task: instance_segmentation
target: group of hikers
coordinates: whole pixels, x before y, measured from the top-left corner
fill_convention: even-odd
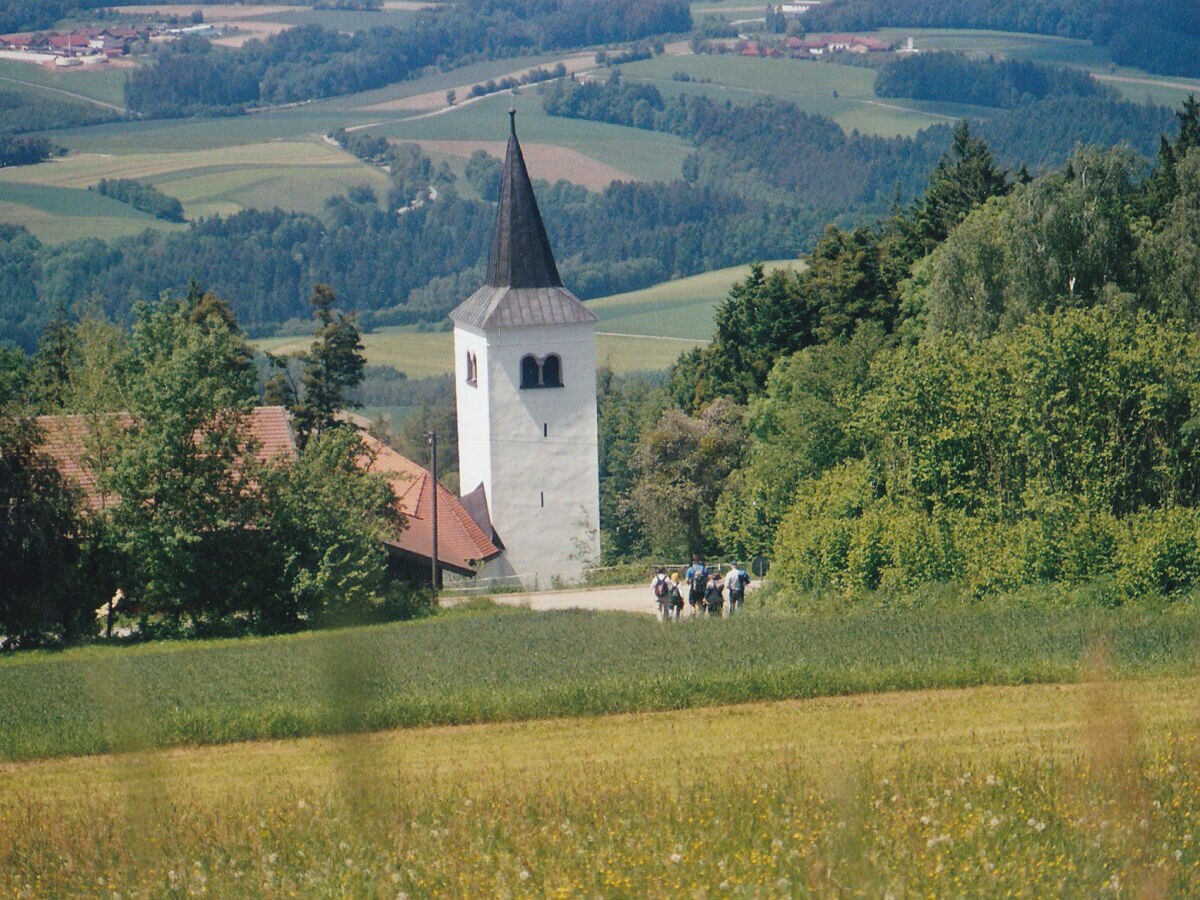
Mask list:
[[[651,587],[663,621],[680,620],[684,606],[684,589],[693,616],[705,615],[720,618],[724,615],[725,599],[728,592],[729,616],[743,606],[746,587],[750,582],[750,575],[736,563],[729,563],[727,573],[722,577],[718,567],[709,567],[697,556],[693,556],[691,564],[682,575],[678,570],[668,573],[665,567],[659,567],[651,582]]]

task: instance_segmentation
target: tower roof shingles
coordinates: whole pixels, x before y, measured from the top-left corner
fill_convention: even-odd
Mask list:
[[[489,261],[486,283],[453,311],[449,316],[455,323],[483,328],[592,323],[599,318],[562,285],[515,130],[515,112],[510,111],[511,126],[503,172],[503,179]]]

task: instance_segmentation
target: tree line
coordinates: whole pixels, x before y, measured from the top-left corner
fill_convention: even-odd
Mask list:
[[[263,40],[254,40],[237,49],[220,48],[195,35],[161,47],[153,65],[140,67],[130,75],[125,88],[126,104],[133,112],[152,117],[238,114],[251,105],[288,103],[365,91],[413,77],[432,66],[445,69],[477,60],[536,53],[593,44],[631,41],[665,33],[686,32],[692,25],[688,6],[683,0],[495,0],[486,4],[441,4],[426,11],[412,24],[403,28],[383,26],[348,34],[311,25],[292,28]]]
[[[889,27],[986,29],[1051,35],[1088,40],[1107,49],[1115,62],[1155,73],[1182,76],[1200,76],[1200,23],[1191,0],[966,0],[949,5],[934,0],[829,0],[809,10],[801,21],[809,31],[861,31]]]
[[[1115,99],[1114,92],[1098,83],[1085,72],[1059,67],[1050,67],[1019,60],[972,60],[960,53],[935,52],[892,57],[879,68],[874,85],[875,96],[950,102],[1011,109],[1054,96],[1101,98]]]
[[[712,343],[681,358],[658,389],[610,383],[601,401],[606,551],[611,558],[719,550],[741,558],[767,556],[790,595],[893,597],[929,584],[953,583],[978,598],[1046,583],[1090,585],[1105,603],[1151,594],[1172,595],[1200,584],[1200,466],[1194,426],[1200,409],[1200,370],[1194,346],[1200,303],[1195,249],[1200,206],[1200,104],[1189,99],[1149,171],[1125,149],[1080,148],[1063,168],[1033,177],[1000,169],[986,143],[962,123],[920,198],[870,227],[827,229],[803,270],[767,272],[757,266],[718,309]]]
[[[132,179],[105,179],[100,180],[92,189],[98,193],[127,204],[138,210],[167,221],[178,222],[185,222],[183,206],[180,201],[161,192],[154,185]]]

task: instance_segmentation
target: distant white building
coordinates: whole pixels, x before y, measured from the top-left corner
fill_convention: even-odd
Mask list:
[[[517,583],[528,588],[581,581],[585,569],[599,559],[599,503],[596,392],[595,314],[562,285],[515,132],[515,112],[506,153],[502,186],[486,283],[453,311],[460,478],[468,509],[486,510],[494,536],[503,547],[502,555],[484,564],[478,576]]]

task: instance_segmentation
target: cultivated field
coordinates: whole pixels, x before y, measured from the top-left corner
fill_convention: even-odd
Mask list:
[[[614,179],[672,180],[678,177],[690,147],[677,137],[601,123],[551,118],[542,114],[534,87],[465,102],[469,85],[561,61],[580,71],[595,67],[590,53],[574,53],[489,61],[360,94],[233,118],[127,122],[47,132],[49,138],[86,158],[33,167],[26,173],[0,172],[0,213],[5,221],[28,225],[44,240],[55,242],[83,236],[109,237],[142,227],[121,216],[54,216],[52,200],[22,201],[5,188],[14,181],[57,187],[81,187],[88,176],[144,178],[183,202],[189,216],[222,214],[256,206],[318,211],[326,198],[360,182],[382,185],[383,174],[321,144],[319,136],[342,126],[424,145],[433,155],[457,161],[475,147],[493,148],[506,138],[508,107],[519,109],[518,125],[535,177],[566,178],[596,189]],[[666,93],[690,91],[743,100],[767,94],[791,100],[807,111],[831,116],[845,128],[878,135],[910,135],[931,124],[951,121],[964,114],[987,115],[987,110],[901,100],[878,101],[872,94],[874,70],[836,64],[690,54],[681,44],[660,58],[622,65],[623,76],[653,83]],[[1131,98],[1177,105],[1200,81],[1155,78],[1113,66],[1104,54],[1083,41],[995,32],[893,30],[882,33],[897,43],[912,35],[921,50],[947,49],[1086,67]],[[414,4],[399,3],[380,13],[317,11],[295,6],[209,6],[204,9],[207,22],[228,21],[243,28],[275,27],[312,19],[330,27],[353,28],[369,22],[401,24],[415,14]],[[0,60],[0,85],[24,91],[62,90],[88,101],[122,106],[124,73],[118,69],[61,72]],[[712,4],[697,10],[734,15],[740,7]],[[456,89],[460,102],[453,110],[444,107],[446,90]],[[101,166],[89,154],[103,154],[113,158]],[[761,14],[761,8],[744,8],[747,19]],[[673,81],[675,73],[687,73],[692,82]],[[166,227],[148,218],[147,227]]]
[[[679,178],[683,161],[691,150],[682,139],[675,136],[598,122],[550,117],[543,113],[535,89],[526,88],[517,96],[507,93],[490,95],[445,114],[382,121],[369,132],[398,140],[450,140],[455,141],[506,140],[508,132],[507,109],[514,108],[518,111],[517,126],[523,147],[529,144],[552,144],[583,155],[642,180],[673,180]],[[543,177],[533,166],[530,174],[534,179]]]
[[[0,760],[423,726],[659,710],[770,700],[946,687],[1079,681],[1102,657],[1105,668],[1123,677],[1183,677],[1194,673],[1200,612],[1129,609],[1106,613],[1086,610],[992,609],[857,613],[836,617],[754,613],[727,620],[695,620],[668,627],[643,614],[576,611],[539,613],[510,609],[474,615],[470,607],[424,621],[292,636],[184,644],[156,643],[124,648],[90,647],[47,656],[31,653],[0,661]]]
[[[296,211],[319,212],[328,197],[364,183],[373,185],[379,193],[386,193],[389,184],[386,174],[315,138],[310,140],[236,145],[214,150],[114,154],[81,153],[35,165],[0,170],[0,202],[10,203],[9,214],[44,241],[54,243],[78,237],[114,234],[111,218],[122,217],[113,209],[125,206],[109,200],[100,210],[87,189],[105,178],[135,178],[151,182],[165,193],[182,201],[188,218],[234,213],[245,208],[283,208]],[[137,226],[121,227],[114,233],[129,233],[146,228],[176,228],[153,217],[135,213]]]
[[[522,141],[522,154],[530,171],[537,173],[537,178],[551,182],[566,180],[594,191],[600,191],[615,181],[637,181],[632,174],[600,162],[580,152],[555,145]],[[421,140],[414,142],[428,155],[435,157],[451,157],[466,160],[475,152],[481,150],[502,161],[506,150],[506,141],[473,141]]]
[[[1200,720],[1194,676],[1112,681],[1111,672],[1185,670],[1194,648],[1196,614],[1186,636],[1160,624],[1172,616],[1114,618],[1019,610],[1006,619],[964,612],[948,630],[922,617],[840,622],[698,622],[675,628],[633,617],[516,613],[275,640],[26,657],[0,664],[0,686],[24,677],[20,692],[4,694],[0,710],[20,727],[72,686],[92,697],[73,727],[113,738],[130,753],[0,765],[0,892],[17,896],[121,894],[567,896],[845,895],[1194,896],[1200,888]],[[409,682],[420,692],[443,686],[467,714],[486,692],[520,702],[552,682],[578,711],[611,712],[622,687],[638,693],[682,671],[681,684],[733,678],[758,691],[803,657],[823,659],[852,683],[888,667],[914,684],[933,671],[961,679],[1010,680],[1013,686],[875,694],[661,712],[523,721],[164,751],[140,748],[141,725],[158,721],[184,690],[226,690],[226,675],[244,691],[270,694],[295,672],[278,668],[277,646],[303,652],[317,671],[292,690],[328,696],[333,721],[353,728],[364,696]],[[1059,676],[1076,683],[1020,684]],[[580,682],[581,655],[593,674]],[[531,716],[559,712],[539,703]]]
[[[738,266],[660,284],[646,289],[586,302],[601,317],[597,330],[597,363],[619,373],[666,369],[683,353],[711,339],[714,310],[735,283],[748,275],[749,266]],[[362,335],[369,364],[391,366],[414,378],[453,373],[453,335],[449,332],[424,332],[406,327],[384,327]],[[265,338],[255,342],[258,349],[278,354],[300,353],[309,347],[311,336]],[[770,268],[803,265],[798,261],[783,260],[765,263]]]

